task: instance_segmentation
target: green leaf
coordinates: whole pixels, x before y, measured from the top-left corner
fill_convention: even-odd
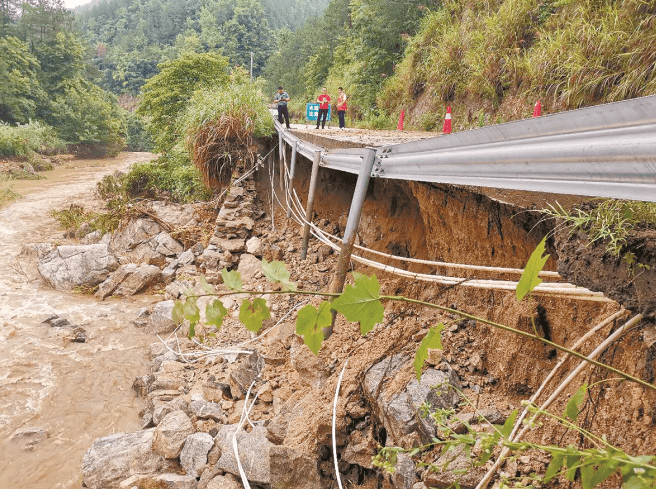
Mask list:
[[[172,318],[175,324],[179,325],[180,324],[184,321],[185,317],[184,316],[184,305],[183,301],[176,301],[172,312]]]
[[[570,481],[574,481],[576,476],[576,472],[580,465],[581,457],[581,453],[577,450],[572,445],[568,445],[567,449],[567,453],[565,455],[565,464],[567,468],[566,474],[566,478]]]
[[[524,270],[516,288],[516,292],[517,300],[521,302],[524,297],[529,293],[533,291],[535,287],[539,285],[542,281],[538,276],[539,272],[541,271],[550,255],[541,256],[545,253],[546,235],[533,252]]]
[[[348,321],[360,323],[361,332],[363,336],[367,334],[373,328],[375,324],[382,322],[384,317],[384,309],[379,299],[380,284],[374,274],[370,278],[358,273],[354,273],[355,286],[347,285],[345,291],[336,299],[331,304],[332,308],[345,316]]]
[[[595,470],[596,463],[592,462],[580,467],[582,488],[585,489],[592,489],[602,482],[609,478],[617,468],[620,463],[616,461],[600,460],[597,469]]]
[[[206,324],[211,325],[215,325],[217,328],[221,328],[224,318],[227,316],[228,312],[220,300],[216,299],[213,303],[209,303],[206,305],[206,309],[205,313],[206,317]]]
[[[507,440],[509,437],[513,429],[518,412],[518,410],[514,410],[505,422],[501,431],[503,438]]]
[[[323,328],[331,325],[332,319],[329,302],[324,301],[320,305],[318,309],[309,303],[298,312],[296,327],[297,334],[302,335],[305,343],[315,355],[318,355],[322,342],[324,339]]]
[[[224,283],[230,290],[239,291],[239,292],[243,291],[243,286],[241,280],[240,273],[237,271],[229,271],[225,267],[221,272]]]
[[[583,401],[585,394],[587,391],[587,383],[584,383],[570,399],[567,404],[563,415],[575,422],[579,413],[580,407]]]
[[[196,303],[196,297],[192,298],[187,298],[183,306],[183,314],[186,319],[193,325],[197,324],[200,319],[200,311]]]
[[[261,298],[255,298],[252,303],[247,299],[242,302],[240,309],[239,319],[247,329],[256,333],[261,329],[263,320],[270,319],[270,312],[265,300]]]
[[[428,357],[428,349],[442,349],[441,338],[441,332],[445,327],[443,323],[439,323],[437,326],[430,328],[429,332],[423,339],[416,353],[414,361],[414,367],[418,382],[421,380],[421,372],[425,361]]]
[[[188,339],[191,340],[192,340],[195,335],[195,323],[191,323],[189,327],[188,334]]]
[[[205,276],[201,275],[200,279],[201,287],[206,294],[211,294],[215,291],[214,290],[212,286],[206,282],[206,280]]]
[[[284,262],[278,261],[267,262],[263,257],[261,265],[263,273],[268,280],[275,283],[281,283],[283,290],[292,291],[297,290],[297,285],[290,280],[290,275],[286,267]]]
[[[543,482],[548,483],[552,478],[558,474],[560,470],[563,465],[565,454],[561,453],[554,453],[551,461],[544,475]]]

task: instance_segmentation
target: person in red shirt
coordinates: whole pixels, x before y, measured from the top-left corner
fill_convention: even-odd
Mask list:
[[[339,87],[338,90],[337,108],[337,112],[339,119],[339,126],[340,130],[345,130],[345,113],[347,109],[347,97],[344,92],[342,87]]]
[[[322,129],[325,128],[325,123],[327,118],[329,106],[331,98],[327,93],[327,88],[323,86],[322,90],[322,94],[317,97],[316,102],[320,103],[320,105],[317,120],[317,124],[316,129],[319,129],[319,125],[321,121],[322,121],[321,126]],[[323,116],[323,122],[322,118]]]

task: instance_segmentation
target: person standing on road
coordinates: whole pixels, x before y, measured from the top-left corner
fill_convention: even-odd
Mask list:
[[[323,120],[321,124],[321,128],[324,129],[328,113],[329,106],[331,99],[327,92],[327,88],[323,86],[322,90],[322,94],[318,96],[316,100],[320,105],[318,113],[316,130],[318,129],[323,116]]]
[[[347,109],[347,97],[344,92],[342,87],[338,88],[337,108],[337,112],[339,120],[339,129],[344,131],[345,127],[345,113]]]
[[[278,119],[281,124],[283,123],[283,117],[284,117],[287,129],[290,129],[290,125],[287,104],[290,100],[289,94],[285,91],[284,91],[282,86],[278,86],[278,92],[275,96],[273,101],[277,103],[278,113]]]

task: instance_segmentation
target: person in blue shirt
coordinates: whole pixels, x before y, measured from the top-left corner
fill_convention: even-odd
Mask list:
[[[275,96],[274,100],[277,104],[278,112],[278,119],[281,124],[283,123],[283,117],[284,117],[287,129],[290,129],[289,117],[287,105],[290,99],[289,94],[285,91],[284,91],[282,86],[278,86],[278,92]]]

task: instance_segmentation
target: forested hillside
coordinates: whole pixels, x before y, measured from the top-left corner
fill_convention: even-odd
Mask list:
[[[530,116],[535,100],[540,99],[547,111],[558,111],[656,93],[656,3],[652,0],[446,0],[442,1],[332,0],[323,17],[289,34],[270,59],[264,71],[270,91],[280,80],[289,90],[292,98],[302,103],[313,98],[325,83],[334,94],[338,85],[344,86],[350,99],[351,114],[374,126],[392,124],[403,109],[414,127],[431,130],[441,125],[447,104],[453,105],[455,127],[459,129]]]
[[[73,29],[73,15],[64,9],[62,0],[31,0],[25,3],[12,0],[4,0],[0,5],[0,106],[0,154],[23,154],[27,152],[28,140],[35,139],[30,144],[38,150],[46,138],[51,146],[100,144],[108,151],[119,151],[123,146],[123,121],[115,98],[93,83],[90,75],[93,70],[86,43]],[[16,124],[26,124],[32,121],[30,127],[15,131]]]
[[[96,62],[101,72],[103,86],[117,94],[126,93],[137,95],[145,81],[158,72],[157,63],[176,58],[181,51],[206,52],[219,52],[229,58],[231,65],[249,66],[251,51],[254,57],[254,75],[259,75],[267,59],[276,47],[277,33],[281,31],[288,33],[305,23],[311,17],[321,15],[329,0],[108,0],[77,11],[76,17],[78,26],[95,50]]]

